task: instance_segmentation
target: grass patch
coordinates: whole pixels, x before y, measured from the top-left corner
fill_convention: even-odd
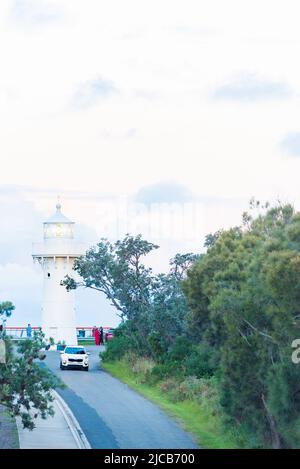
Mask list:
[[[93,339],[78,339],[78,345],[95,345],[95,340]]]
[[[240,439],[240,435],[235,435],[233,431],[225,429],[221,416],[217,413],[213,404],[207,399],[200,403],[193,399],[189,399],[173,402],[168,392],[164,392],[160,387],[164,385],[163,381],[151,385],[143,381],[143,373],[134,372],[129,360],[120,360],[122,361],[103,362],[101,367],[146,397],[157,405],[178,421],[182,428],[193,435],[198,445],[203,448],[217,449],[238,448],[242,446]]]
[[[17,428],[15,419],[12,417],[4,406],[0,405],[0,449],[19,449],[19,440]]]

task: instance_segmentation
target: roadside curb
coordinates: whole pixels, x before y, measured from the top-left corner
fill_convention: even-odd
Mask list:
[[[91,449],[91,446],[80,425],[73,413],[69,407],[60,395],[54,390],[52,392],[58,406],[62,413],[79,449]]]

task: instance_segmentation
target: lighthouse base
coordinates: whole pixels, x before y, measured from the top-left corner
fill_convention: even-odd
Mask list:
[[[59,343],[67,345],[77,345],[77,337],[76,328],[72,326],[68,327],[68,326],[55,327],[57,326],[44,326],[43,328],[42,326],[42,331],[45,335],[46,340],[54,339],[53,340],[55,344]]]

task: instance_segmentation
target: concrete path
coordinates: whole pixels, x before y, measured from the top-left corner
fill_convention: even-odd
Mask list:
[[[59,366],[60,356],[59,352],[47,352],[47,357],[44,363],[56,374],[57,374],[68,387],[57,391],[69,406],[78,421],[92,448],[147,448],[192,449],[197,447],[191,436],[182,430],[177,423],[155,405],[139,394],[100,368],[99,355],[100,347],[88,346],[87,350],[91,351],[90,360],[90,371],[72,370],[60,370]]]
[[[72,414],[59,396],[53,402],[55,414],[53,417],[49,417],[45,420],[39,417],[35,420],[36,428],[32,431],[23,428],[20,418],[17,418],[17,425],[19,436],[20,449],[80,449],[83,447],[76,423],[76,418],[73,422]]]

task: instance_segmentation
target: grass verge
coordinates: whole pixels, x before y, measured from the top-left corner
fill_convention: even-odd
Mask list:
[[[78,339],[78,345],[88,346],[89,345],[95,345],[95,340],[93,339]]]
[[[101,367],[143,395],[156,404],[179,423],[183,429],[193,435],[197,444],[202,448],[217,449],[238,448],[242,446],[239,440],[240,435],[235,435],[233,431],[225,430],[221,417],[217,415],[213,407],[207,402],[200,404],[193,400],[186,400],[178,402],[173,402],[168,395],[160,389],[160,382],[154,385],[150,385],[146,383],[141,383],[137,374],[132,371],[129,364],[125,360],[102,363]]]

